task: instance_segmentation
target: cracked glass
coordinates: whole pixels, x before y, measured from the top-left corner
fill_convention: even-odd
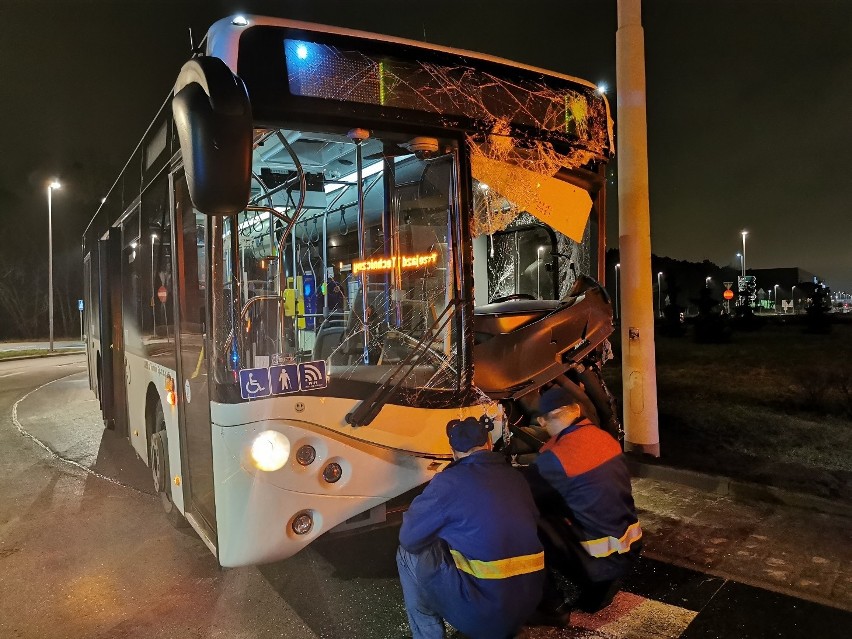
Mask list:
[[[219,381],[232,386],[240,369],[324,360],[332,395],[363,397],[363,384],[400,383],[400,396],[393,401],[429,402],[429,392],[457,392],[462,382],[457,361],[461,325],[458,301],[459,283],[453,256],[457,215],[455,176],[458,149],[451,141],[367,132],[278,129],[258,131],[253,158],[252,206],[265,208],[247,210],[218,222],[218,254],[214,256],[214,279],[223,297],[214,316]],[[297,220],[287,234],[288,218]]]

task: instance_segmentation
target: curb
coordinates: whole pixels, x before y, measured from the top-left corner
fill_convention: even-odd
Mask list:
[[[76,348],[74,349],[64,349],[61,351],[54,351],[52,354],[46,351],[43,353],[35,355],[31,354],[30,355],[16,356],[0,358],[0,363],[10,361],[17,361],[31,359],[40,359],[68,355],[74,355],[85,354],[85,348]],[[0,351],[1,352],[13,352],[11,351]]]
[[[636,478],[642,478],[680,484],[699,490],[720,495],[728,496],[738,499],[749,499],[798,508],[812,510],[825,514],[846,517],[852,519],[852,505],[804,493],[800,493],[765,485],[735,480],[728,477],[705,474],[700,472],[645,462],[627,455],[627,464],[632,476]]]

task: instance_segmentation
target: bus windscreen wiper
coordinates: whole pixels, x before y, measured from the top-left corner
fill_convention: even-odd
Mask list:
[[[456,309],[462,301],[454,298],[436,319],[415,346],[387,377],[371,396],[366,399],[345,417],[347,423],[356,427],[369,425],[375,418],[383,407],[396,392],[400,385],[426,354],[452,318]],[[404,367],[406,372],[402,375],[397,376]],[[393,383],[394,378],[398,376],[398,380]]]

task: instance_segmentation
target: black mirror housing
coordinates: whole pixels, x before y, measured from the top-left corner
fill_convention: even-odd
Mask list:
[[[189,61],[182,68],[175,85],[172,107],[181,149],[190,196],[196,209],[208,215],[229,215],[245,209],[249,198],[251,174],[252,129],[251,106],[244,83],[227,66],[221,59],[213,57],[200,57]]]

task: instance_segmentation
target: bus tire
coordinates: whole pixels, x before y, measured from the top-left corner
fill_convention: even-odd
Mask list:
[[[164,416],[161,404],[157,402],[154,414],[154,431],[150,441],[149,461],[155,493],[159,496],[167,520],[176,528],[182,528],[187,526],[188,522],[172,501],[171,489],[171,479],[168,454],[168,444]]]

